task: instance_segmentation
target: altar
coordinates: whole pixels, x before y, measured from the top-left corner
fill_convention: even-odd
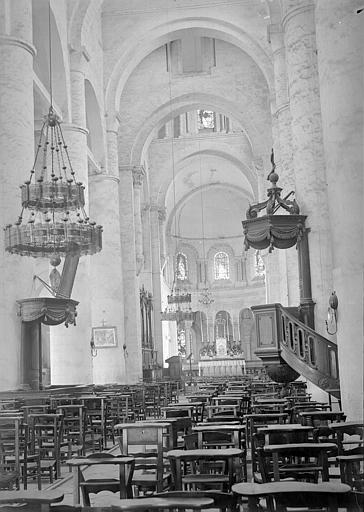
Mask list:
[[[234,357],[201,357],[200,361],[198,362],[199,376],[209,377],[208,376],[214,377],[223,376],[240,376],[245,374],[246,370],[246,363],[243,357],[232,356]]]

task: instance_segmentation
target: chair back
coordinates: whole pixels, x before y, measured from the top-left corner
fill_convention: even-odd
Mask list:
[[[20,418],[12,417],[0,418],[0,489],[11,489],[15,483],[18,490],[21,472],[20,459]]]
[[[121,432],[121,436],[116,436],[122,455],[135,457],[135,470],[140,470],[150,472],[155,472],[156,476],[156,491],[160,493],[163,489],[164,461],[164,454],[167,450],[167,438],[165,434],[168,424],[159,423],[135,423],[133,424],[118,425],[117,430]]]

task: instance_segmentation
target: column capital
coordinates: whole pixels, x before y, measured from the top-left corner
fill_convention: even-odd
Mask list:
[[[151,212],[157,212],[159,216],[159,209],[162,207],[156,203],[151,203],[149,208]]]
[[[134,188],[139,188],[142,186],[143,180],[146,174],[146,172],[144,166],[140,165],[136,166],[133,166],[132,170],[133,178],[133,182]]]
[[[0,45],[17,46],[23,49],[24,49],[30,53],[32,57],[36,56],[37,52],[35,47],[31,43],[20,38],[8,35],[1,35],[0,38]]]
[[[121,172],[132,173],[133,169],[134,166],[129,164],[119,164],[119,172]]]
[[[297,1],[293,2],[290,0],[285,0],[283,6],[283,10],[284,14],[281,23],[284,31],[285,30],[287,23],[297,16],[309,11],[314,10],[314,4],[312,0],[300,0],[297,4]]]
[[[166,214],[167,212],[166,207],[163,206],[158,208],[158,217],[161,224],[166,220]]]

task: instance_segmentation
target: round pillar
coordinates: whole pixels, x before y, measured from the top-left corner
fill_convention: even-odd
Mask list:
[[[363,52],[364,40],[363,23],[364,12],[357,14],[356,10],[362,7],[362,2],[349,0],[321,0],[316,3],[315,12],[324,145],[327,167],[327,180],[332,238],[333,266],[333,287],[326,296],[326,306],[332,289],[336,291],[339,301],[337,338],[339,361],[342,407],[350,420],[363,418],[363,272],[363,95],[364,85]]]
[[[127,165],[119,165],[119,174],[120,182],[119,189],[122,194],[122,199],[119,203],[120,227],[124,297],[124,327],[126,348],[128,353],[128,358],[126,362],[127,382],[131,384],[140,382],[142,375],[142,358],[140,304],[139,285],[136,273],[135,229],[133,177],[133,166]]]
[[[294,182],[294,175],[292,145],[291,116],[288,100],[288,90],[285,47],[282,26],[279,24],[269,25],[269,39],[272,47],[275,85],[275,108],[273,114],[273,119],[277,124],[279,152],[279,157],[277,162],[278,172],[280,179],[280,183],[283,188],[283,197],[295,189]],[[297,252],[294,247],[283,251],[279,251],[279,263],[282,271],[281,276],[281,286],[282,290],[280,301],[283,305],[290,306],[296,306],[299,302],[299,286],[298,263]]]
[[[119,177],[109,174],[97,174],[89,176],[90,216],[103,226],[103,246],[102,251],[91,258],[91,273],[90,278],[92,323],[93,327],[111,326],[116,327],[117,341],[117,346],[103,349],[97,349],[97,356],[93,358],[93,382],[97,384],[118,383],[126,383],[126,365],[128,365],[131,350],[124,335],[123,294],[121,248],[120,232],[119,207]]]
[[[90,345],[92,333],[90,271],[90,256],[82,256],[79,261],[72,293],[72,298],[80,302],[77,308],[77,325],[67,329],[62,325],[50,328],[51,364],[51,374],[52,384],[87,384],[93,382],[92,369],[92,359]],[[85,186],[85,210],[89,211],[88,165],[87,148],[86,109],[85,111],[84,58],[81,52],[70,51],[71,67],[70,71],[72,123],[62,124],[62,128],[70,157],[76,180],[82,182]]]
[[[1,63],[0,82],[0,171],[2,183],[0,189],[0,216],[3,226],[15,222],[21,212],[20,191],[19,185],[27,179],[34,159],[33,92],[33,58],[36,50],[32,45],[32,20],[31,1],[19,0],[15,2],[0,1],[6,23],[1,24],[0,43],[0,59]],[[2,332],[0,343],[1,356],[0,361],[0,390],[16,389],[22,381],[20,356],[21,338],[21,321],[17,314],[16,300],[28,297],[32,284],[34,259],[12,255],[5,253],[3,236],[0,236],[0,291],[2,299],[0,305],[0,316]]]
[[[291,117],[293,155],[296,197],[302,213],[308,215],[307,224],[311,229],[309,237],[312,278],[312,292],[316,307],[315,313],[317,330],[324,335],[328,293],[332,288],[332,272],[331,243],[326,178],[322,134],[321,111],[317,65],[314,13],[314,6],[312,0],[283,0],[284,16],[282,22],[284,33]]]
[[[51,376],[52,384],[87,384],[92,382],[92,360],[90,346],[92,321],[91,316],[90,260],[92,256],[82,256],[79,261],[71,297],[78,301],[76,326],[71,326],[67,329],[62,325],[51,327],[50,332],[51,362]],[[87,155],[87,129],[74,124],[61,124],[73,168],[76,173],[76,179],[83,182],[86,187],[85,192],[86,212],[89,208],[88,168]]]

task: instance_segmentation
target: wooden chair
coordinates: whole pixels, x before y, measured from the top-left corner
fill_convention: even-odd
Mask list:
[[[164,455],[167,450],[167,445],[168,439],[165,435],[166,431],[170,429],[170,424],[164,423],[143,422],[143,423],[120,424],[115,426],[115,431],[122,434],[115,437],[119,444],[122,455],[135,457],[135,469],[133,479],[133,484],[137,488],[137,492],[161,492],[169,487],[171,483],[171,473],[165,470]],[[141,445],[142,451],[139,450]]]
[[[20,478],[21,474],[20,457],[20,443],[19,439],[20,435],[20,418],[0,418],[0,490],[6,489],[11,490],[15,485],[18,490],[20,487]]]
[[[166,454],[170,461],[174,483],[176,490],[194,490],[219,489],[226,492],[229,492],[234,481],[234,459],[240,459],[243,455],[243,451],[235,448],[230,448],[226,449],[203,449],[181,450],[172,450]]]
[[[356,510],[357,507],[361,511],[364,506],[364,454],[356,454],[352,455],[343,455],[336,457],[340,467],[340,472],[341,482],[350,485],[352,490],[350,503],[347,503],[348,510]]]
[[[86,416],[89,435],[87,436],[86,443],[90,445],[93,452],[96,448],[97,443],[100,447],[101,452],[106,446],[107,441],[106,430],[107,418],[106,397],[91,396],[93,397],[85,397],[81,398],[86,410]]]
[[[277,481],[286,478],[290,478],[317,483],[320,474],[322,481],[329,481],[328,460],[328,454],[337,448],[334,443],[288,443],[290,444],[268,445],[259,450],[259,455],[264,457],[264,459],[260,458],[260,467],[264,482],[268,482],[272,480]]]
[[[40,454],[40,460],[41,472],[49,472],[50,483],[52,483],[54,478],[59,478],[61,474],[61,447],[63,431],[63,418],[62,414],[50,413],[48,414],[30,414],[29,418],[31,429],[31,441],[32,451]]]
[[[62,460],[71,458],[74,455],[85,455],[86,424],[86,414],[85,407],[80,404],[72,404],[70,405],[62,405],[57,407],[57,412],[63,416],[63,435],[60,447],[60,455]]]
[[[102,491],[109,491],[115,493],[119,492],[119,498],[132,498],[132,492],[131,485],[134,469],[135,461],[131,459],[126,468],[123,466],[125,473],[125,479],[117,478],[85,478],[85,473],[81,472],[80,487],[83,498],[83,502],[85,506],[90,506],[90,493],[96,494]],[[97,452],[87,456],[86,459],[96,459],[115,458],[111,453]],[[96,468],[100,471],[100,465]]]

